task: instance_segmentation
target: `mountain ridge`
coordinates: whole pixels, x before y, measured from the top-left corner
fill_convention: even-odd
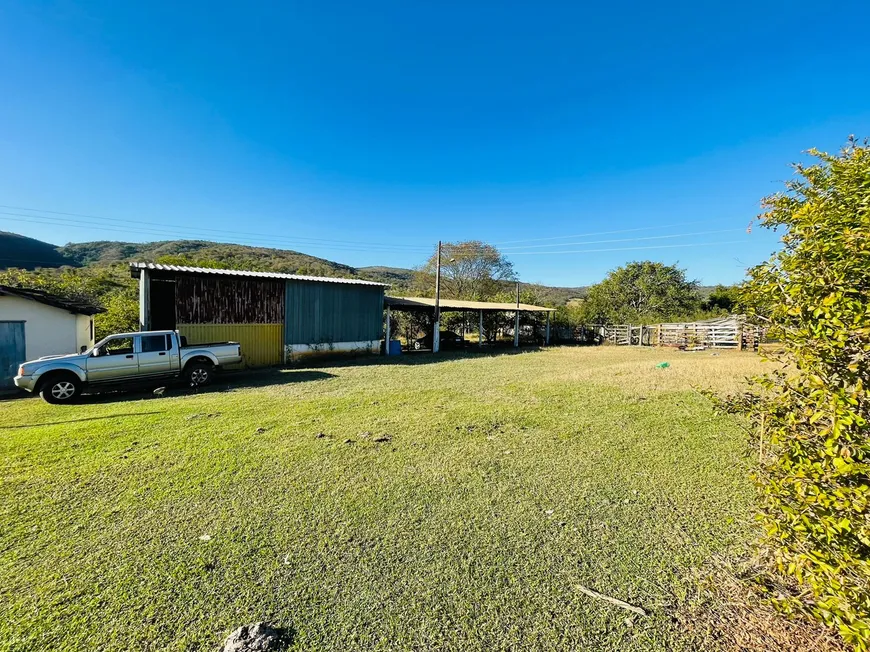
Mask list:
[[[38,268],[79,267],[96,267],[136,261],[181,264],[333,277],[359,278],[388,284],[392,293],[407,295],[412,289],[415,271],[411,269],[387,266],[371,266],[355,267],[292,250],[213,242],[202,240],[168,240],[140,243],[106,240],[67,244],[58,246],[9,232],[0,232],[0,270],[16,267],[31,270]],[[543,302],[563,305],[572,299],[584,296],[586,287],[566,287],[525,284],[534,288]],[[22,242],[28,245],[22,249]]]

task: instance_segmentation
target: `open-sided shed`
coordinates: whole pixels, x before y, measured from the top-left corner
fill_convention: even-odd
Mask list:
[[[555,308],[551,308],[522,303],[485,302],[442,298],[438,301],[437,310],[442,311],[452,311],[478,313],[480,341],[482,345],[483,321],[484,314],[495,312],[509,312],[515,314],[514,338],[514,346],[519,347],[519,316],[521,312],[534,313],[542,313],[546,315],[545,343],[549,344],[550,334],[550,319],[551,313],[555,312]],[[416,297],[400,297],[384,296],[384,303],[387,312],[386,321],[386,338],[390,340],[391,316],[391,311],[423,312],[435,315],[436,311],[436,300],[432,298]]]
[[[294,361],[309,355],[335,352],[378,351],[382,330],[384,284],[361,280],[193,267],[147,263],[131,263],[131,274],[140,281],[140,326],[141,330],[176,329],[192,344],[228,340],[240,342],[246,366],[265,366]]]

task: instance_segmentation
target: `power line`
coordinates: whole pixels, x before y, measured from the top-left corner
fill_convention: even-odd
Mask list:
[[[31,214],[0,212],[6,215],[54,220],[62,224],[86,224],[101,227],[99,223],[76,220],[61,220],[50,216],[55,215],[78,218],[86,218],[137,225],[136,232],[160,235],[175,235],[179,231],[199,233],[205,232],[257,238],[261,241],[276,242],[281,241],[289,244],[314,246],[314,243],[328,243],[338,249],[346,246],[350,250],[367,250],[373,248],[384,250],[404,250],[409,253],[435,250],[432,246],[399,243],[349,241],[303,236],[288,237],[279,235],[203,227],[189,227],[182,225],[93,215],[0,204],[0,208],[29,211]],[[488,243],[494,246],[508,244],[557,240],[662,229],[691,224],[709,223],[709,220],[697,220],[686,222],[588,233]],[[508,250],[514,250],[550,246],[560,246],[585,243],[557,243],[553,245],[529,245],[504,248]],[[473,251],[477,247],[465,245],[453,245],[453,249],[467,248]],[[142,223],[147,227],[158,227],[158,229],[141,228]]]
[[[228,244],[238,244],[227,236],[220,236],[210,235],[203,238],[196,229],[189,227],[176,227],[172,229],[156,229],[145,227],[121,227],[121,225],[107,225],[97,222],[0,211],[0,215],[6,215],[21,218],[12,222],[23,222],[52,225],[61,225],[92,229],[96,227],[101,231],[108,231],[126,233],[134,232],[174,238],[201,239]],[[265,245],[302,246],[313,248],[355,251],[367,251],[376,250],[400,253],[424,253],[431,248],[420,245],[416,251],[394,250],[391,245],[384,243],[376,243],[353,246],[342,244],[324,244],[313,242],[300,242],[292,238],[286,238],[282,236],[263,236],[265,237],[243,238],[251,242],[265,243]]]
[[[133,224],[144,224],[148,226],[165,227],[176,230],[194,230],[234,235],[275,238],[275,234],[269,234],[202,227],[186,227],[182,225],[129,219],[108,217],[92,215],[40,209],[0,204],[0,208],[4,208],[19,211],[29,211],[32,215],[28,214],[0,212],[0,214],[15,215],[26,217],[38,217],[46,219],[60,219],[49,217],[53,215],[57,215],[69,217],[92,219]],[[355,245],[385,245],[391,248],[401,248],[420,249],[422,245],[414,245],[398,243],[369,243],[358,241],[349,241],[319,238],[313,238],[305,236],[294,236],[293,242],[305,241]],[[92,225],[99,223],[87,222]]]
[[[604,240],[562,243],[541,245],[530,245],[518,248],[523,250],[527,249],[579,245],[599,244],[617,242],[629,242],[651,240],[675,238],[721,233],[741,231],[745,231],[745,229],[739,228],[733,228],[731,229],[721,229],[697,232],[632,238],[610,239]],[[500,250],[509,254],[513,253],[510,248]]]
[[[193,228],[182,227],[169,230],[138,227],[132,228],[117,228],[96,222],[77,219],[52,217],[0,211],[0,215],[6,215],[21,218],[15,221],[53,225],[61,224],[81,228],[97,227],[102,231],[127,233],[131,231],[165,237],[180,238],[194,238],[201,237]],[[424,254],[430,252],[431,248],[420,244],[416,252],[403,250],[397,251],[387,244],[378,243],[355,247],[342,244],[299,243],[293,239],[280,236],[274,236],[267,238],[248,238],[249,242],[256,242],[258,246],[299,246],[311,249],[325,249],[337,251],[368,251],[386,253],[411,253]],[[520,250],[558,246],[601,244],[611,242],[632,242],[646,240],[666,239],[735,231],[740,229],[721,229],[707,231],[644,237],[615,239],[542,245],[530,245],[523,247],[508,248],[502,251],[507,255],[535,253]],[[475,253],[481,248],[477,245],[452,245],[445,248],[453,255],[470,255]],[[234,242],[219,242],[228,238],[215,238],[217,244],[237,244]]]
[[[571,235],[557,236],[519,240],[496,242],[490,244],[497,245],[518,243],[547,241],[552,240],[595,236],[651,230],[654,230],[695,224],[708,223],[708,220],[697,220],[693,221],[662,225],[605,231]]]
[[[538,252],[516,252],[511,255],[548,255],[565,254],[588,253],[636,250],[664,249],[669,248],[680,248],[702,246],[711,246],[728,244],[743,243],[743,240],[697,243],[666,245],[631,247],[611,248],[584,250],[554,251]]]
[[[379,242],[370,243],[301,237],[288,237],[277,235],[172,225],[57,211],[44,210],[0,204],[0,208],[29,211],[31,213],[19,213],[0,211],[0,215],[6,215],[19,218],[16,222],[71,226],[75,228],[126,233],[132,232],[173,238],[200,239],[217,244],[239,244],[232,241],[227,242],[230,236],[243,236],[246,241],[260,243],[248,246],[272,247],[277,248],[291,246],[339,251],[357,251],[427,255],[435,249],[430,246]],[[707,231],[627,238],[507,247],[501,250],[507,256],[517,255],[566,254],[709,246],[720,244],[729,244],[740,241],[677,244],[673,245],[626,247],[554,251],[529,251],[531,249],[578,245],[582,246],[615,242],[634,242],[695,236],[736,231],[741,229],[719,229]],[[462,258],[473,256],[483,246],[493,246],[503,244],[546,241],[607,234],[627,233],[669,228],[688,224],[709,223],[708,219],[688,222],[561,236],[510,241],[492,244],[483,242],[479,245],[458,244],[444,246],[450,255]],[[83,218],[136,225],[132,227],[112,228],[120,225],[111,225],[77,218]],[[209,235],[202,239],[201,230],[228,236]],[[26,261],[53,264],[57,261]]]

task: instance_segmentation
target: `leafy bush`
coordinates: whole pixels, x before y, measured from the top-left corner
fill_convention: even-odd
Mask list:
[[[752,390],[740,397],[732,397],[726,407],[749,416],[762,451],[757,483],[762,497],[761,517],[777,570],[796,582],[797,595],[776,597],[783,609],[804,611],[837,628],[845,639],[859,650],[870,650],[870,465],[868,373],[870,362],[870,147],[852,140],[837,156],[811,150],[816,160],[810,165],[794,165],[798,177],[786,184],[787,191],[765,198],[760,223],[767,228],[785,228],[782,251],[751,271],[741,295],[742,304],[783,343],[783,370],[755,380]]]

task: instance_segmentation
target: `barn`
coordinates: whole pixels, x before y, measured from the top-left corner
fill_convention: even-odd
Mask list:
[[[131,276],[139,279],[140,297],[140,330],[176,329],[192,344],[220,341],[240,342],[245,365],[250,367],[275,365],[297,361],[306,357],[337,352],[378,352],[383,330],[383,308],[385,284],[362,280],[194,267],[138,262],[131,264]]]
[[[42,290],[21,288],[0,285],[0,389],[8,389],[14,386],[12,380],[19,363],[45,356],[77,353],[83,347],[91,347],[94,342],[94,315],[104,310],[85,302],[53,295]]]

